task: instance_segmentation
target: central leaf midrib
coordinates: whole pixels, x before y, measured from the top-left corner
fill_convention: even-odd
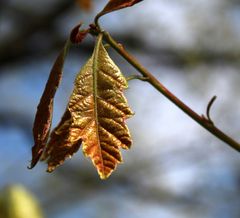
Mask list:
[[[98,115],[98,106],[97,102],[98,94],[98,83],[97,85],[98,79],[98,66],[99,52],[102,41],[102,34],[99,34],[93,56],[93,92],[94,110],[94,119],[96,123],[96,129],[97,143],[99,150],[101,154],[100,156],[101,160],[101,164],[104,171],[104,164],[102,155],[102,151],[100,143],[99,131],[98,124],[99,126]]]

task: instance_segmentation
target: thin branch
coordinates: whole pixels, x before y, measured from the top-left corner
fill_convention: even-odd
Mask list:
[[[172,93],[162,84],[146,69],[130,54],[123,48],[123,46],[118,43],[113,39],[109,33],[104,31],[103,34],[104,40],[109,44],[130,64],[139,72],[141,73],[143,77],[148,78],[147,82],[148,82],[167,98],[189,116],[203,127],[222,141],[226,143],[231,147],[236,150],[240,152],[240,144],[233,139],[229,136],[227,135],[215,126],[214,126],[212,122],[208,120],[204,117],[198,114],[189,107]],[[95,29],[92,33],[93,35],[97,34]]]

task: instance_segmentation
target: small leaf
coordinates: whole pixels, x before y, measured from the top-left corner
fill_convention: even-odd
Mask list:
[[[119,10],[127,7],[130,7],[144,0],[109,0],[109,1],[102,11],[99,13],[99,17],[105,14],[109,13],[113,11]]]
[[[86,37],[89,32],[89,29],[79,30],[82,24],[81,22],[80,24],[79,24],[75,27],[72,29],[70,36],[71,43],[76,44],[78,44],[82,42],[85,37]]]
[[[40,158],[46,145],[48,138],[51,126],[52,120],[53,104],[53,100],[57,89],[60,83],[62,75],[62,73],[65,57],[67,53],[69,46],[69,40],[68,40],[65,45],[61,52],[59,54],[53,66],[51,71],[44,91],[39,104],[37,108],[37,112],[35,118],[33,127],[34,145],[32,149],[32,157],[31,166],[28,168],[32,168],[36,165]]]
[[[120,152],[120,148],[126,149],[130,148],[132,142],[129,131],[124,121],[134,114],[127,105],[127,101],[123,94],[123,90],[127,88],[127,81],[121,73],[119,69],[110,58],[102,43],[102,37],[101,33],[98,39],[92,56],[77,76],[75,83],[75,87],[72,94],[65,114],[61,122],[51,135],[51,139],[46,149],[48,164],[48,171],[52,171],[57,166],[62,163],[68,155],[74,154],[65,152],[67,148],[76,151],[75,146],[78,148],[81,141],[83,145],[83,151],[85,155],[91,158],[93,163],[97,169],[100,176],[103,179],[107,178],[116,167],[118,163],[122,162],[122,157]]]

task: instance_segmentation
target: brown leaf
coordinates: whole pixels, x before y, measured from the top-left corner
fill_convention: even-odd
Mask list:
[[[42,160],[47,160],[48,166],[48,172],[52,172],[55,168],[63,163],[66,158],[70,158],[75,152],[77,152],[81,144],[81,138],[80,140],[79,135],[80,133],[78,128],[76,128],[72,127],[72,120],[71,115],[68,109],[67,109],[64,114],[61,121],[57,127],[52,131],[50,140],[45,151],[43,155]]]
[[[122,157],[120,152],[120,148],[128,149],[131,145],[131,139],[129,131],[124,121],[134,114],[127,105],[127,101],[123,94],[123,90],[127,87],[127,82],[117,66],[113,62],[108,55],[102,43],[102,36],[100,35],[97,42],[92,56],[77,76],[75,82],[75,86],[68,105],[67,110],[61,122],[51,135],[51,139],[47,146],[46,153],[48,161],[48,171],[52,171],[57,166],[62,163],[68,155],[72,155],[79,147],[81,141],[83,144],[83,150],[85,155],[90,157],[98,172],[101,178],[104,179],[108,177],[116,167],[118,163],[122,162]]]
[[[76,44],[78,44],[82,42],[85,37],[86,37],[89,32],[89,29],[79,30],[82,24],[81,22],[80,24],[73,28],[71,32],[70,37],[71,43]]]
[[[29,168],[33,168],[36,165],[40,158],[46,145],[48,138],[51,126],[52,118],[53,104],[53,100],[57,89],[60,83],[62,75],[62,71],[66,54],[68,50],[69,46],[69,40],[68,40],[65,45],[61,52],[59,54],[53,66],[51,71],[44,91],[39,104],[37,108],[37,112],[35,118],[33,127],[34,145],[32,148],[32,159],[31,164]]]
[[[113,11],[119,10],[127,7],[130,7],[144,0],[109,0],[109,1],[102,11],[99,14],[99,16],[101,16],[105,14],[109,13]]]

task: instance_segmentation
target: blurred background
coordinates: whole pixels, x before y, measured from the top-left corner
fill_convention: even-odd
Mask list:
[[[39,203],[44,218],[121,218],[125,217],[138,218],[154,217],[159,218],[240,218],[240,155],[235,151],[203,129],[147,83],[135,80],[129,82],[129,88],[125,93],[135,116],[127,121],[134,141],[131,150],[123,151],[124,163],[120,165],[107,181],[100,180],[90,160],[83,157],[81,150],[70,160],[51,174],[45,172],[46,167],[45,163],[40,163],[32,170],[26,169],[31,159],[32,135],[32,125],[37,106],[53,62],[72,28],[82,20],[86,25],[92,22],[95,14],[106,4],[107,0],[92,1],[92,6],[90,10],[73,0],[37,0],[33,1],[21,0],[1,1],[0,2],[0,168],[0,191],[3,201],[8,195],[5,189],[17,185],[28,190]],[[218,97],[211,110],[212,118],[217,126],[235,139],[240,141],[240,23],[240,2],[236,0],[201,0],[197,1],[183,0],[146,0],[133,7],[107,15],[100,20],[103,28],[107,30],[120,42],[148,69],[166,86],[181,99],[200,114],[205,114],[207,104],[214,94]],[[53,127],[57,124],[67,104],[67,100],[73,88],[73,82],[77,72],[89,57],[93,49],[94,37],[88,36],[84,43],[71,49],[65,65],[63,79],[55,100]],[[136,74],[135,70],[113,51],[109,49],[110,54],[126,76]]]

